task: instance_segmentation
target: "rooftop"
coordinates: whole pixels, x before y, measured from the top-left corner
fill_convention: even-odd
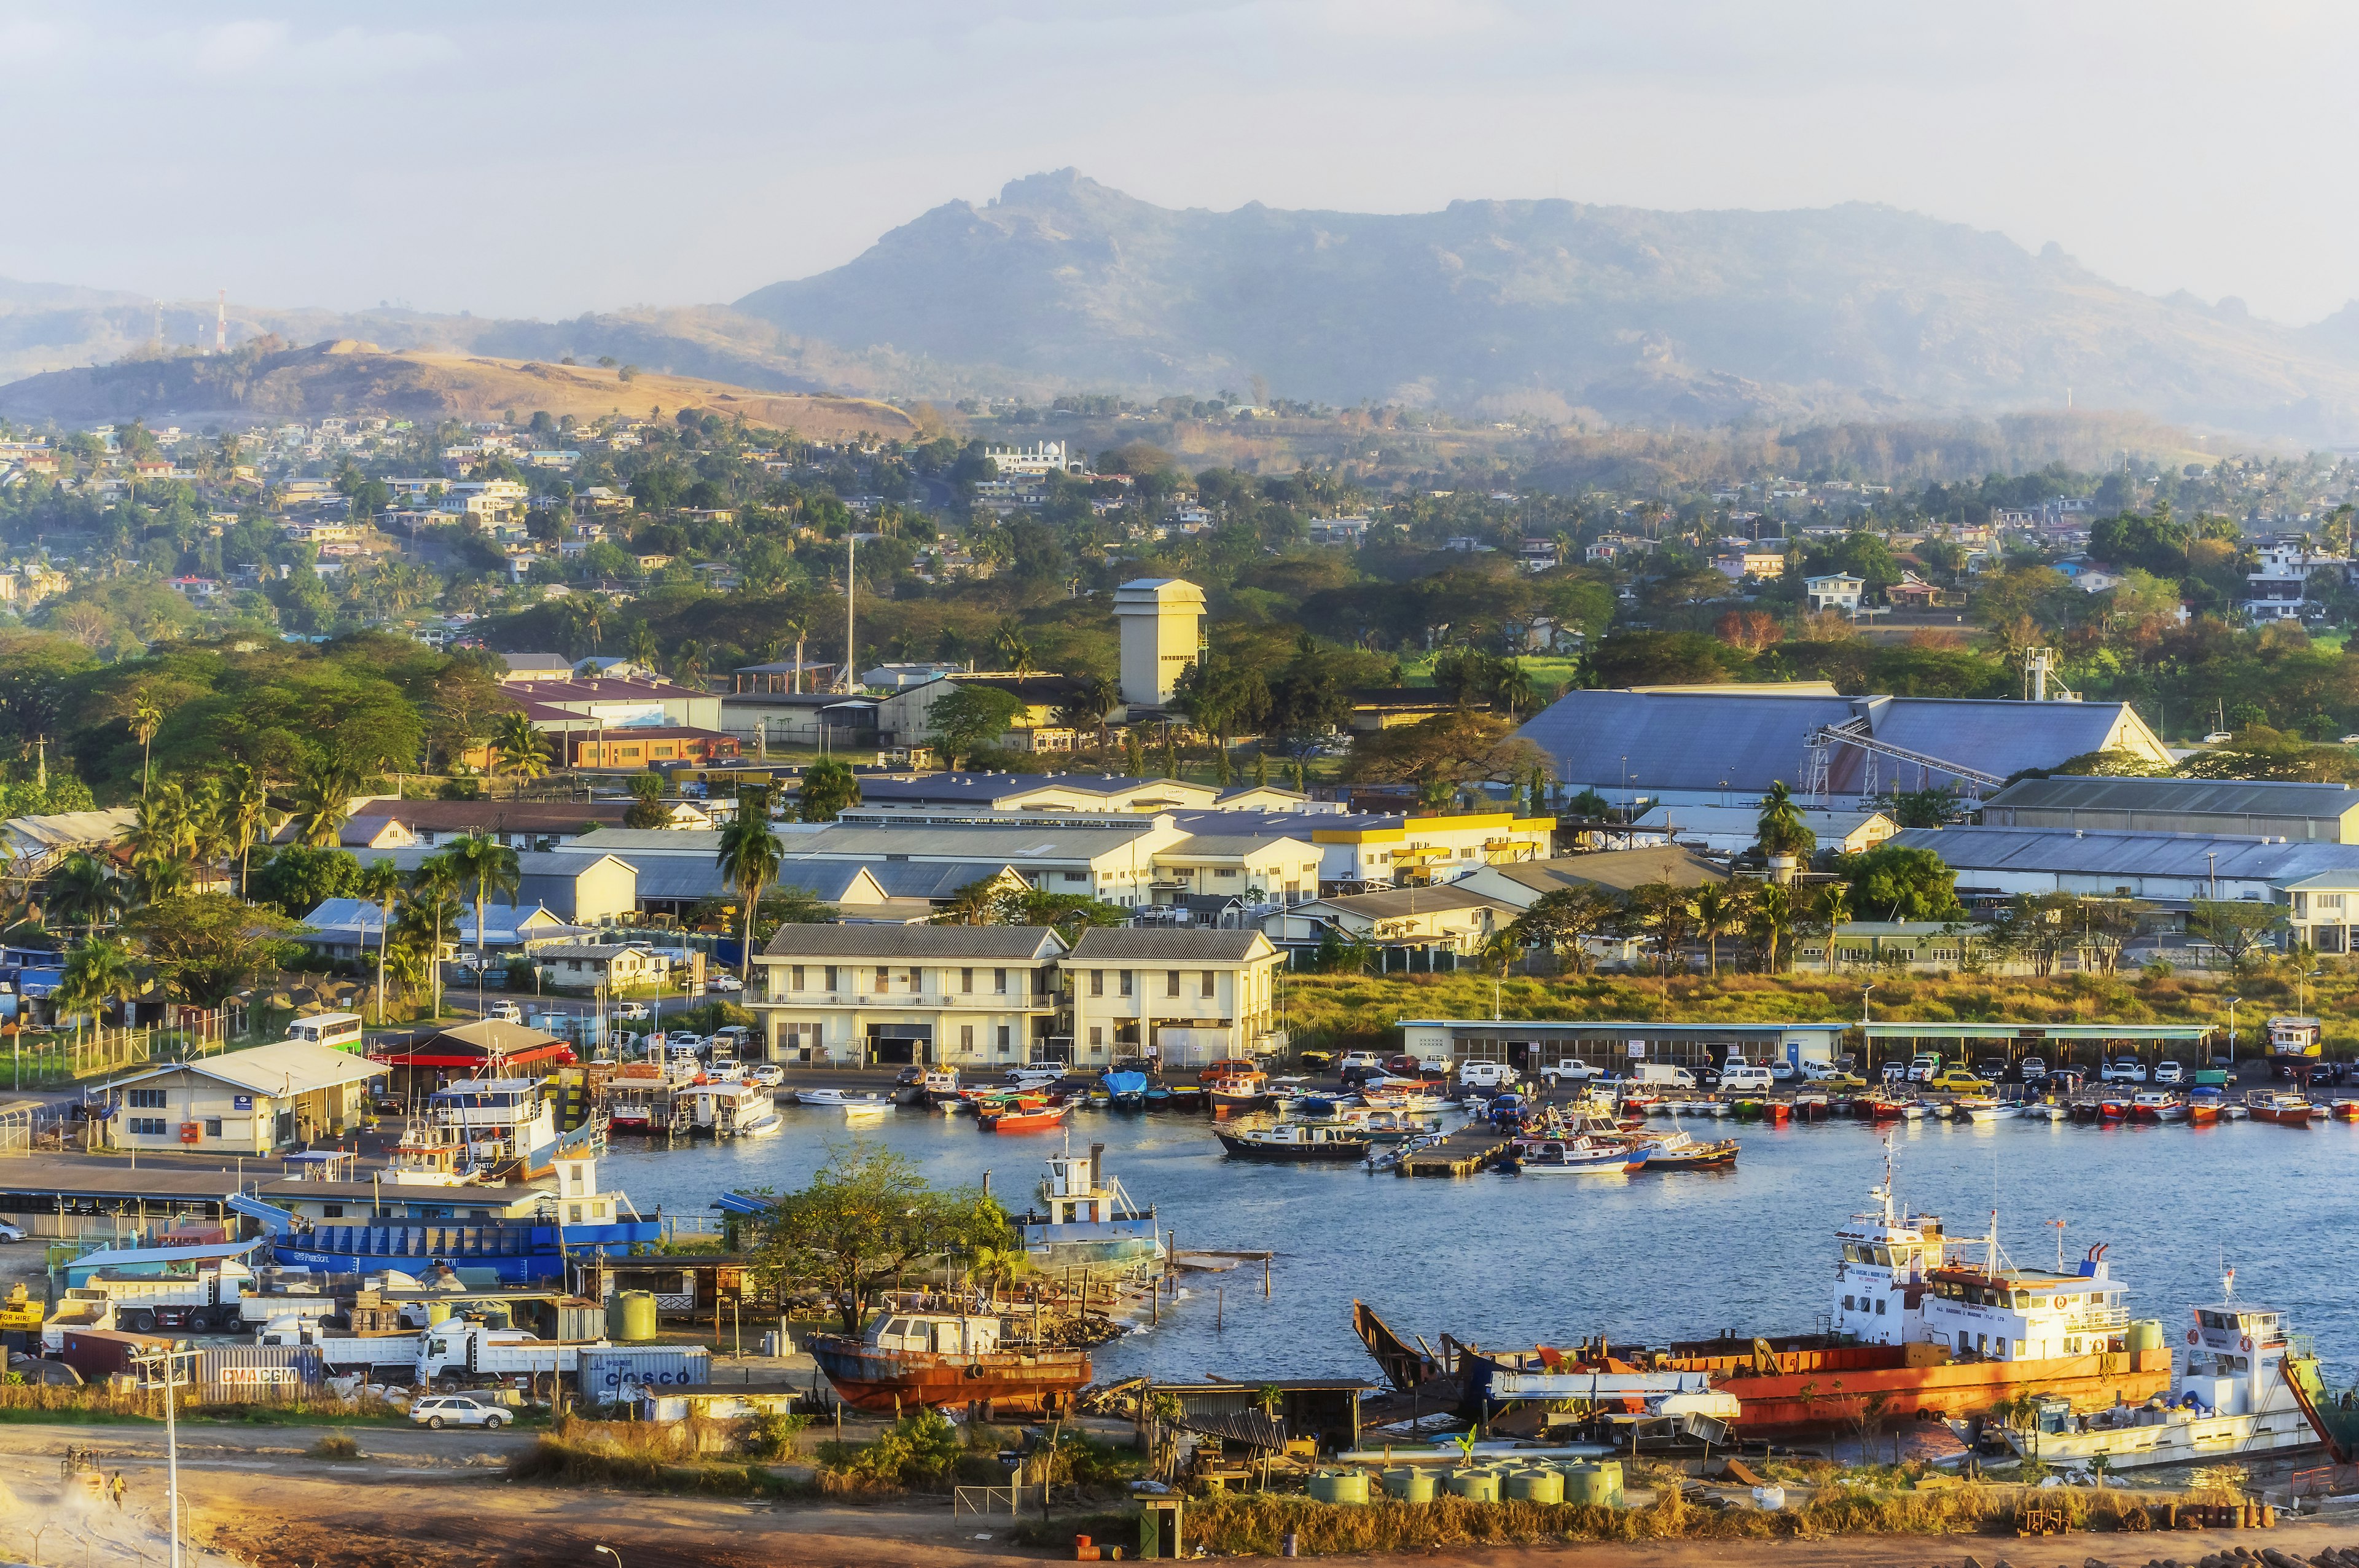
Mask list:
[[[1240,962],[1275,951],[1259,931],[1092,927],[1082,932],[1068,956],[1071,963],[1149,963]]]
[[[1728,881],[1730,874],[1724,867],[1683,847],[1672,846],[1603,851],[1487,867],[1487,871],[1542,893],[1583,884],[1625,892],[1641,885],[1662,882],[1679,886],[1694,886]]]
[[[2279,882],[2334,871],[2359,873],[2359,846],[2286,840],[2268,837],[2060,828],[1953,827],[1905,830],[1889,842],[1904,847],[1930,849],[1960,872],[2016,871],[2106,873]]]
[[[2234,816],[2311,816],[2339,817],[2359,807],[2359,792],[2343,784],[2300,782],[2053,775],[2045,778],[2020,780],[1986,798],[1985,810],[2003,808],[2170,813]]]
[[[783,925],[763,951],[766,957],[791,959],[1038,961],[1054,959],[1065,952],[1064,942],[1049,927],[999,926]]]
[[[1397,918],[1418,914],[1435,914],[1466,909],[1490,909],[1512,916],[1521,912],[1506,901],[1445,883],[1440,886],[1403,888],[1318,899],[1313,906],[1336,910],[1373,919]]]

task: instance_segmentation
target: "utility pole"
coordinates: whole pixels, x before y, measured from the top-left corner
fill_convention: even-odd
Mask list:
[[[854,684],[854,645],[857,532],[847,532],[846,624],[846,650],[844,666],[840,678],[841,689],[849,692],[857,689]],[[826,726],[823,714],[821,719],[822,731]]]

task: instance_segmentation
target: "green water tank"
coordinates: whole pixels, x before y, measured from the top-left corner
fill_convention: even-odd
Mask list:
[[[2127,1348],[2133,1352],[2159,1350],[2164,1347],[2164,1330],[2158,1320],[2136,1320],[2130,1324],[2127,1335]]]
[[[1418,1466],[1397,1466],[1383,1472],[1382,1481],[1385,1491],[1394,1498],[1411,1502],[1430,1502],[1436,1498],[1439,1488],[1437,1477],[1430,1471]]]
[[[607,1333],[610,1338],[617,1342],[636,1343],[652,1340],[658,1334],[657,1307],[654,1293],[644,1291],[625,1291],[610,1297],[606,1304]]]
[[[1315,1500],[1334,1505],[1364,1506],[1370,1501],[1369,1477],[1364,1470],[1321,1470],[1313,1473],[1308,1483],[1309,1495]]]
[[[1497,1502],[1500,1496],[1500,1478],[1495,1471],[1485,1468],[1461,1468],[1452,1472],[1448,1480],[1449,1491],[1471,1501]]]
[[[1560,1471],[1547,1467],[1537,1466],[1509,1474],[1506,1478],[1506,1495],[1512,1500],[1546,1504],[1559,1504],[1566,1500],[1565,1478]]]
[[[1621,1507],[1623,1502],[1623,1472],[1620,1461],[1607,1460],[1595,1463],[1577,1462],[1564,1466],[1565,1501],[1589,1506]]]

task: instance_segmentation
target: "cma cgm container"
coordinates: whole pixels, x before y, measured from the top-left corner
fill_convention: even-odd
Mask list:
[[[206,1402],[261,1402],[310,1390],[321,1380],[324,1358],[317,1346],[236,1346],[204,1350],[197,1357],[195,1380]]]
[[[709,1380],[711,1350],[701,1346],[669,1346],[646,1348],[582,1350],[580,1361],[579,1386],[582,1397],[592,1404],[635,1401],[643,1390],[655,1387],[703,1384]]]
[[[101,1381],[116,1373],[136,1375],[139,1371],[136,1357],[172,1350],[177,1343],[168,1337],[91,1328],[69,1328],[63,1332],[60,1358],[82,1376],[85,1380]]]

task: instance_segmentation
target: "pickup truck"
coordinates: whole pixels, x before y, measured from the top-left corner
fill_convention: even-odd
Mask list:
[[[1603,1066],[1576,1058],[1568,1058],[1542,1067],[1539,1076],[1545,1083],[1551,1087],[1567,1082],[1581,1083],[1607,1076],[1609,1071]]]

